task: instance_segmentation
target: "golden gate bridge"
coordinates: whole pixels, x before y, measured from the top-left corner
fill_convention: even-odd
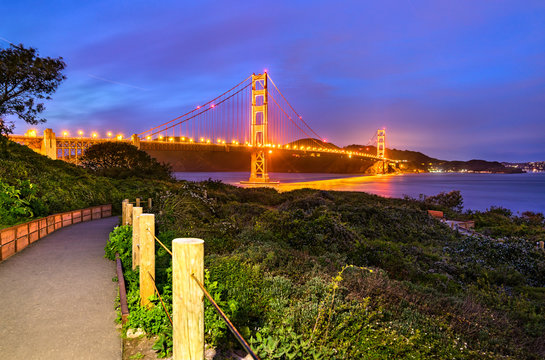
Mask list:
[[[290,103],[279,89],[268,73],[253,74],[222,94],[182,115],[140,133],[132,135],[130,140],[117,137],[115,141],[130,141],[141,150],[222,151],[245,151],[251,153],[250,183],[265,183],[270,181],[268,171],[268,156],[274,151],[333,153],[349,157],[365,157],[386,163],[390,160],[385,157],[385,130],[380,128],[371,140],[376,140],[377,154],[345,150],[329,143],[314,130],[309,125]],[[89,146],[106,141],[112,141],[110,133],[108,138],[100,138],[94,133],[91,138],[69,137],[63,131],[63,137],[57,137],[50,128],[46,130],[43,137],[38,137],[35,131],[22,136],[10,135],[12,140],[31,147],[49,157],[78,163],[78,159]]]

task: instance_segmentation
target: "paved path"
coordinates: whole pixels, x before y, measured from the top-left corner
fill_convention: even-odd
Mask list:
[[[114,300],[117,295],[117,283],[112,282],[115,272],[115,263],[104,258],[104,248],[108,234],[117,222],[117,216],[78,224],[61,229],[33,244],[21,252],[0,263],[0,359],[5,360],[20,359],[61,360],[98,359],[102,360],[121,359],[120,338],[115,328]]]

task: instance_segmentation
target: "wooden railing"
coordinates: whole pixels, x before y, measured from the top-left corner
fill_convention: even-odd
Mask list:
[[[59,229],[73,224],[108,217],[112,215],[112,205],[108,204],[56,214],[0,230],[0,261],[4,260],[27,247],[30,244]]]

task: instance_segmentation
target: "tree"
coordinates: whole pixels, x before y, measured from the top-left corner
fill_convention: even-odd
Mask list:
[[[421,194],[420,199],[424,201],[426,204],[442,206],[453,210],[459,212],[463,211],[463,198],[459,190],[454,190],[447,193],[443,192],[433,196],[426,196]]]
[[[11,44],[9,48],[0,49],[0,138],[4,135],[11,133],[13,129],[13,123],[7,121],[6,115],[15,115],[29,124],[35,125],[47,120],[38,118],[39,114],[45,110],[42,100],[51,99],[50,95],[54,93],[62,81],[66,79],[62,72],[66,65],[61,58],[40,57],[36,49],[32,48],[25,48],[22,44],[18,45]]]
[[[128,143],[122,142],[105,142],[90,146],[82,157],[81,162],[82,166],[95,172],[100,175],[116,178],[138,177],[143,178],[167,180],[171,179],[171,170],[169,165],[160,163],[145,152]]]

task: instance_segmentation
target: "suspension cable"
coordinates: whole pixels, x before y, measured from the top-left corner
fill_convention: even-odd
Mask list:
[[[245,79],[241,82],[223,93],[215,98],[200,106],[176,118],[162,124],[150,129],[138,134],[138,136],[145,134],[163,126],[179,119],[184,117],[209,104],[213,102],[219,98],[233,90],[251,78],[252,74]]]

